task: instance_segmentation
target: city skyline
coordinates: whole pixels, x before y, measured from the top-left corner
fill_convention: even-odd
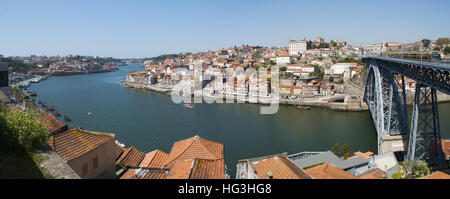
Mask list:
[[[286,46],[289,39],[309,39],[314,40],[319,36],[324,37],[327,42],[331,39],[346,41],[354,45],[364,45],[386,41],[394,41],[405,43],[419,40],[426,38],[434,40],[440,37],[447,37],[450,30],[445,24],[450,18],[445,12],[450,6],[450,2],[437,0],[429,3],[424,7],[422,1],[385,1],[373,3],[352,1],[332,2],[256,1],[237,2],[233,1],[209,3],[205,1],[185,2],[151,2],[135,1],[130,3],[98,1],[94,2],[69,2],[47,1],[43,2],[21,1],[1,1],[0,6],[0,26],[5,27],[0,33],[0,53],[5,56],[54,55],[64,55],[73,54],[123,58],[151,57],[170,53],[206,51],[245,44],[267,46]],[[408,10],[403,7],[404,3],[408,3]]]

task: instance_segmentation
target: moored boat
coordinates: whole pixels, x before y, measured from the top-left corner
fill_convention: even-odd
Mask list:
[[[306,107],[304,106],[298,105],[295,107],[299,110],[308,110],[312,107]]]

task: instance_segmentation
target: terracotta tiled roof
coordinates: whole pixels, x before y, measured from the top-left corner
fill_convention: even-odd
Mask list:
[[[187,160],[177,160],[171,169],[166,179],[225,179],[224,159],[211,160],[201,159],[189,159]]]
[[[197,159],[195,161],[194,167],[191,172],[190,179],[224,179],[225,177],[224,159],[213,160]]]
[[[362,157],[366,159],[369,159],[373,154],[374,153],[369,151],[365,153],[363,153],[359,151],[357,152],[356,153],[355,151],[354,156],[348,158],[350,159],[351,158],[359,157]]]
[[[122,179],[165,179],[167,176],[167,171],[163,170],[145,170],[143,169],[139,171],[138,169],[129,169],[119,178]]]
[[[376,169],[372,171],[359,176],[357,176],[361,179],[386,179],[386,173],[383,171],[379,169]]]
[[[114,152],[115,158],[116,162],[117,161],[119,157],[123,154],[124,150],[123,148],[116,143],[115,146]]]
[[[268,179],[270,174],[273,179],[311,179],[311,177],[302,169],[297,166],[286,157],[277,156],[273,156],[267,158],[252,162],[251,163],[254,168],[259,179]]]
[[[316,166],[312,168],[307,169],[306,172],[316,179],[358,179],[357,177],[333,165],[329,163],[324,163],[324,164]]]
[[[159,150],[154,150],[154,151],[147,153],[142,161],[139,166],[139,167],[146,168],[162,168],[165,160],[167,159],[168,155],[168,154]]]
[[[180,141],[175,142],[167,159],[164,164],[165,167],[170,167],[174,164],[176,160],[184,160],[196,158],[214,160],[223,158],[223,144],[215,142],[196,136]]]
[[[144,153],[143,153],[134,147],[133,146],[129,148],[124,148],[124,152],[116,162],[116,164],[119,164],[125,167],[138,167],[145,156]]]
[[[167,177],[167,179],[188,179],[190,175],[192,167],[193,167],[194,160],[192,159],[188,160],[184,160],[176,161],[172,168],[171,169]]]
[[[56,119],[53,115],[49,114],[47,114],[47,115],[39,117],[38,119],[42,125],[52,133],[53,132],[57,131],[62,128],[67,126],[67,124]]]
[[[421,177],[417,179],[450,179],[450,175],[449,175],[445,173],[440,171],[437,171],[427,176]]]
[[[106,142],[110,140],[115,138],[114,134],[103,133],[93,132],[81,130],[73,130],[68,131],[51,136],[47,143],[48,143],[53,150],[55,150],[58,155],[65,160],[69,161],[78,157],[96,148]]]

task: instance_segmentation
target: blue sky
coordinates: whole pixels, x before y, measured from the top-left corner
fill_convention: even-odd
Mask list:
[[[286,46],[289,39],[316,39],[318,35],[324,37],[326,41],[333,39],[347,41],[354,45],[363,45],[375,42],[390,41],[407,42],[420,40],[424,38],[436,39],[450,36],[450,1],[446,0],[387,0],[368,1],[354,0],[316,0],[312,1],[266,0],[230,0],[214,1],[208,0],[162,1],[73,0],[38,0],[0,0],[0,54],[10,56],[79,54],[84,55],[110,56],[120,58],[149,57],[169,53],[206,51],[212,49],[216,50],[225,47],[244,44],[270,46]]]

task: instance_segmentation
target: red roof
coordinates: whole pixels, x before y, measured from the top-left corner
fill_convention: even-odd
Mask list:
[[[142,170],[134,169],[129,169],[119,178],[122,179],[165,179],[167,176],[168,172],[164,170],[150,170],[140,169]]]
[[[65,127],[67,127],[67,124],[56,119],[53,115],[49,114],[46,115],[38,118],[38,119],[43,126],[47,129],[48,129],[51,134]]]
[[[114,140],[115,138],[114,134],[102,133],[80,130],[73,129],[68,131],[51,136],[47,142],[50,146],[59,156],[68,161],[79,157],[107,142],[110,140]]]
[[[440,171],[436,171],[438,172],[435,172],[427,176],[421,177],[417,179],[450,179],[450,175],[447,174]]]
[[[164,164],[165,167],[172,167],[176,160],[184,160],[196,158],[207,159],[214,160],[223,158],[223,144],[204,139],[198,136],[194,136],[194,137],[179,141],[174,143],[170,153]]]
[[[194,166],[191,172],[190,179],[224,179],[225,176],[224,159],[212,160],[200,159],[196,159],[194,165]]]
[[[357,179],[357,177],[327,162],[327,163],[307,169],[306,172],[312,176],[317,179]]]
[[[286,157],[277,155],[251,162],[256,174],[259,179],[268,179],[270,175],[272,179],[311,179],[311,176],[302,169],[296,165],[290,160]]]
[[[119,164],[125,167],[138,167],[143,159],[144,159],[145,155],[140,151],[134,147],[133,146],[129,148],[124,148],[124,152],[122,154],[116,162],[116,164]]]
[[[142,161],[139,166],[139,167],[146,168],[162,168],[164,163],[164,162],[168,156],[168,154],[159,150],[154,150],[154,151],[147,153]]]

